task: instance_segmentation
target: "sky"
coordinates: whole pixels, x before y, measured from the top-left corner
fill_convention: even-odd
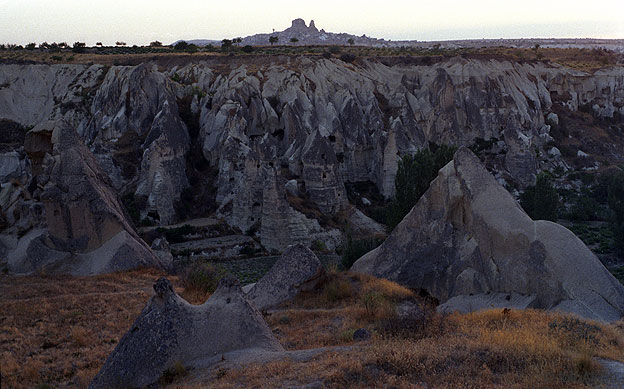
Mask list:
[[[495,38],[624,38],[624,0],[564,1],[533,0],[513,1],[498,0],[358,1],[318,0],[311,2],[248,0],[215,1],[203,0],[0,0],[0,43],[25,44],[31,42],[86,42],[89,46],[102,41],[106,46],[119,41],[140,45],[156,40],[168,44],[180,39],[223,39],[282,30],[290,26],[292,18],[314,19],[316,26],[330,32],[342,32],[396,40],[441,40]]]

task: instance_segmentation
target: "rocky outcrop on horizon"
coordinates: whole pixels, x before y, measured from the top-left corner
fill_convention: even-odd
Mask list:
[[[342,242],[342,233],[331,218],[337,215],[355,215],[353,222],[379,232],[379,228],[365,214],[352,212],[344,183],[371,182],[384,197],[392,198],[398,158],[434,143],[468,146],[481,138],[494,145],[487,162],[499,181],[521,189],[534,182],[537,172],[566,165],[561,155],[553,152],[552,128],[546,118],[553,113],[554,102],[572,112],[588,106],[596,117],[617,121],[624,113],[624,67],[612,67],[590,74],[555,65],[455,58],[429,63],[364,59],[349,64],[337,59],[272,57],[233,60],[227,58],[164,64],[146,62],[138,66],[64,65],[0,65],[0,133],[13,134],[1,142],[1,168],[0,217],[6,226],[0,235],[0,253],[5,253],[33,229],[45,227],[44,206],[34,193],[36,186],[31,184],[41,155],[26,155],[22,129],[51,120],[61,120],[76,131],[118,193],[132,199],[139,221],[163,226],[184,220],[179,208],[183,195],[215,191],[210,207],[231,227],[255,237],[267,251],[282,251],[290,244],[322,241],[330,251]],[[616,143],[601,142],[599,154],[618,162],[624,158]]]
[[[310,20],[309,27],[303,19],[299,18],[293,20],[290,27],[282,31],[274,31],[273,33],[257,34],[243,38],[241,45],[262,46],[266,46],[270,44],[269,37],[275,37],[279,38],[277,44],[288,45],[349,45],[350,38],[355,45],[368,46],[384,46],[390,43],[384,39],[380,39],[368,37],[366,35],[358,36],[346,33],[337,33],[327,32],[323,29],[319,30],[316,26],[314,20]],[[294,38],[298,39],[295,43],[290,40]]]
[[[618,321],[624,314],[624,288],[608,271],[580,239],[561,225],[548,221],[530,219],[507,190],[500,185],[468,148],[460,148],[456,153],[453,161],[445,166],[420,200],[381,246],[363,256],[352,266],[351,271],[365,273],[391,280],[415,290],[424,290],[440,301],[438,310],[468,312],[495,307],[520,309],[531,308],[559,310],[576,314],[593,320]]]

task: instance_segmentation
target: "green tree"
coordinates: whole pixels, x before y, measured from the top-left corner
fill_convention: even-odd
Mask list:
[[[272,46],[279,41],[279,40],[278,36],[272,36],[269,38],[269,42],[270,42]]]
[[[156,40],[156,41],[151,42],[149,45],[151,47],[162,47],[162,42]]]
[[[299,41],[298,38],[294,37],[293,36],[290,40],[291,43],[295,44]]]
[[[233,43],[232,40],[226,39],[224,39],[223,38],[221,47],[223,51],[231,50],[229,49],[231,48]]]
[[[25,46],[25,48],[28,50],[34,50],[36,47],[36,43],[30,43]]]
[[[189,45],[188,44],[186,41],[180,41],[174,45],[174,50],[179,51],[185,51],[187,50]]]
[[[74,45],[73,43],[72,52],[77,53],[84,53],[86,50],[86,44],[83,42],[75,42]]]
[[[612,227],[616,249],[619,253],[624,254],[624,171],[620,171],[613,176],[610,183],[608,193],[608,203],[612,213]]]
[[[352,46],[356,43],[355,42],[353,38],[349,38],[347,41],[348,44]]]
[[[557,221],[557,213],[559,206],[559,195],[553,186],[548,175],[541,173],[543,174],[538,175],[536,183],[534,186],[529,186],[520,197],[520,203],[522,207],[533,220],[544,220]]]
[[[438,171],[452,159],[456,148],[445,145],[437,147],[433,145],[428,149],[420,150],[413,155],[405,155],[399,160],[397,173],[395,179],[395,196],[390,205],[386,221],[390,229],[393,229],[409,212],[427,190],[431,182],[437,177]]]
[[[239,46],[240,42],[241,43],[243,39],[241,37],[237,37],[232,40],[232,42],[238,46]]]
[[[347,270],[361,257],[365,254],[376,248],[383,243],[383,239],[373,238],[374,237],[357,240],[353,240],[352,236],[348,233],[346,242],[344,245],[341,258],[341,262],[344,269]]]

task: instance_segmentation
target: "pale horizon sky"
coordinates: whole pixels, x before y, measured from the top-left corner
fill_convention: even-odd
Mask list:
[[[317,28],[332,32],[341,32],[395,40],[438,40],[496,38],[615,38],[624,39],[624,0],[562,1],[527,0],[520,2],[493,0],[385,1],[333,1],[319,0],[312,3],[295,3],[283,0],[267,1],[234,0],[225,2],[194,0],[165,1],[161,0],[12,0],[0,0],[0,43],[67,42],[83,41],[90,45],[100,42],[110,45],[117,41],[140,45],[156,40],[168,44],[180,39],[223,39],[282,30],[290,26],[292,18],[303,18],[307,23],[314,18]]]

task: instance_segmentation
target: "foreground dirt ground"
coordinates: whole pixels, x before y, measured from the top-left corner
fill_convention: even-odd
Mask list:
[[[93,277],[0,277],[0,370],[2,374],[2,388],[19,388],[86,387],[103,363],[107,356],[138,315],[151,295],[153,282],[162,274],[152,270],[146,270]]]
[[[164,378],[161,384],[171,387],[284,387],[308,385],[312,387],[424,387],[462,387],[467,388],[506,387],[591,387],[610,381],[598,358],[624,362],[624,322],[608,325],[581,320],[568,316],[538,311],[506,311],[496,310],[466,315],[438,315],[426,299],[393,283],[364,276],[333,271],[317,290],[299,296],[295,301],[266,314],[267,321],[284,348],[295,355],[302,350],[323,349],[304,359],[290,358],[238,367],[226,361],[208,371],[179,370]],[[152,283],[163,274],[146,270],[87,278],[53,277],[0,277],[0,365],[2,388],[86,387],[152,294]],[[206,298],[191,290],[184,290],[176,277],[169,277],[178,291],[197,304]],[[371,333],[370,339],[354,340],[354,332],[362,327]],[[397,315],[397,309],[405,314]]]

